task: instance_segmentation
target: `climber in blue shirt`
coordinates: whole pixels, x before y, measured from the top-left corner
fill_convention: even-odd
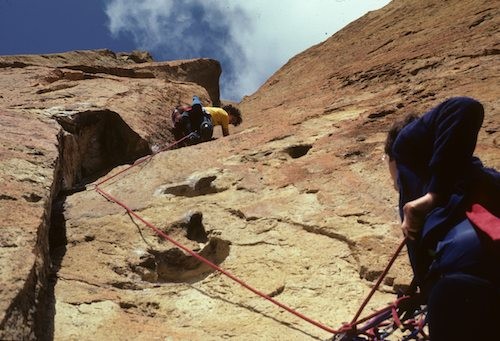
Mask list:
[[[491,217],[488,228],[500,228],[500,172],[484,167],[479,159],[473,156],[479,131],[484,117],[484,107],[476,100],[464,97],[456,97],[447,100],[420,117],[412,115],[394,124],[387,136],[385,152],[389,159],[389,168],[399,195],[399,206],[403,232],[407,239],[407,247],[416,282],[427,301],[429,327],[432,340],[462,340],[493,336],[493,324],[500,319],[500,259],[495,251],[487,248],[485,242],[488,238],[467,217],[466,212],[473,203],[480,203]]]

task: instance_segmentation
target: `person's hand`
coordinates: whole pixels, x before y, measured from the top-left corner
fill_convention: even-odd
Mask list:
[[[414,240],[419,234],[425,222],[426,215],[437,205],[437,195],[434,193],[428,193],[423,196],[412,201],[406,203],[403,207],[403,222],[401,227],[404,235],[411,240]]]
[[[403,210],[404,217],[403,218],[402,226],[401,226],[404,236],[411,240],[415,240],[423,226],[425,221],[425,216],[426,214],[422,211],[420,211],[415,199],[415,201],[408,202],[408,203],[404,205]]]

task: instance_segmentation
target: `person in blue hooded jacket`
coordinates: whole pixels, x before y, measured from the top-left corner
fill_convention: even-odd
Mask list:
[[[473,203],[480,203],[487,211],[491,217],[488,228],[500,229],[500,173],[493,169],[484,167],[479,159],[473,156],[479,131],[484,118],[484,107],[475,99],[464,97],[455,97],[445,101],[420,117],[411,115],[393,125],[387,136],[385,152],[389,159],[389,169],[399,194],[399,208],[403,232],[407,239],[407,247],[416,282],[427,302],[430,335],[432,340],[455,340],[488,339],[495,336],[494,325],[500,318],[500,259],[495,251],[490,249],[482,232],[467,217],[467,211]]]

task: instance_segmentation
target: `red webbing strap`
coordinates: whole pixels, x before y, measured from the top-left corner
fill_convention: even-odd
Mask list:
[[[402,325],[401,321],[398,315],[397,308],[396,304],[391,307],[391,313],[395,323],[398,327],[401,327]]]
[[[376,311],[352,323],[344,325],[343,331],[344,329],[344,331],[355,326],[368,321],[375,317],[388,311],[393,309],[393,307],[397,307],[402,301],[410,298],[410,296],[402,296],[392,303],[392,304],[385,307]]]
[[[466,213],[467,217],[472,221],[475,226],[486,234],[492,241],[496,243],[500,246],[500,218],[496,216],[480,204],[475,202],[471,207]]]

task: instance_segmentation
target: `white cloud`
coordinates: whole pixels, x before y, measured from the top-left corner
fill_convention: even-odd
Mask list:
[[[242,96],[251,94],[267,79],[293,56],[326,39],[350,22],[363,15],[368,11],[380,8],[391,0],[247,0],[243,1],[219,0],[111,0],[106,7],[110,32],[115,35],[126,34],[132,36],[138,48],[149,50],[156,58],[173,59],[204,57],[214,58],[221,62],[223,69],[221,81],[221,98],[239,100]]]

